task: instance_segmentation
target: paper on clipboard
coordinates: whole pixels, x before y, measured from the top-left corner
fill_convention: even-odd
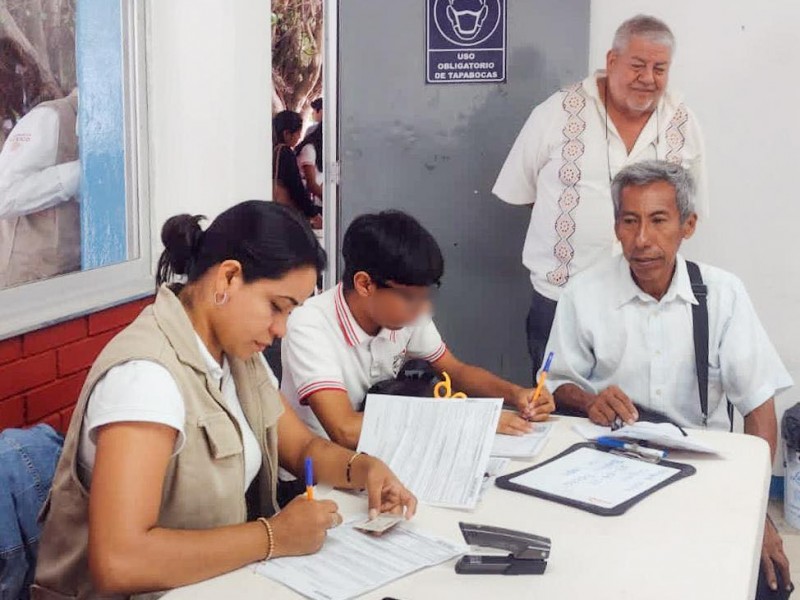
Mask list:
[[[410,491],[423,503],[452,508],[472,509],[477,505],[502,406],[502,399],[435,399],[386,395],[370,395],[366,404],[358,450],[379,458],[385,462]]]
[[[691,436],[691,429],[685,437],[676,426],[667,423],[637,422],[633,425],[627,425],[615,430],[588,422],[573,423],[573,429],[588,440],[594,440],[600,437],[607,437],[622,438],[648,442],[661,447],[705,453],[717,453],[716,449],[705,443],[698,441]]]
[[[621,505],[651,489],[678,473],[679,469],[602,451],[588,447],[583,447],[560,458],[514,477],[509,482],[548,494],[601,508],[611,508]]]

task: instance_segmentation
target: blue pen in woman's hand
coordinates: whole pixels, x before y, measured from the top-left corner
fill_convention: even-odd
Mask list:
[[[305,471],[306,493],[308,500],[314,500],[314,491],[313,462],[310,456],[305,459]]]

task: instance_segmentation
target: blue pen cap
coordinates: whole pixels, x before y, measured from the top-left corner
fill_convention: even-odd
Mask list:
[[[551,351],[548,355],[545,362],[543,369],[544,372],[549,372],[554,355],[554,352]]]
[[[305,482],[307,487],[313,487],[314,483],[313,468],[313,460],[308,456],[305,460]]]

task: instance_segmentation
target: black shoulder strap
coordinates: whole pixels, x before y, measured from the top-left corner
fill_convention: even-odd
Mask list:
[[[692,291],[699,304],[692,305],[693,323],[693,331],[697,376],[700,400],[700,404],[704,428],[708,424],[708,363],[709,341],[709,322],[707,298],[708,292],[707,287],[704,283],[698,265],[690,261],[686,261],[687,268],[691,284]],[[733,405],[728,401],[727,409],[731,431],[733,430]]]
[[[693,330],[696,368],[700,400],[700,404],[703,421],[703,426],[707,426],[708,416],[708,351],[709,341],[707,295],[707,288],[704,283],[698,265],[690,261],[686,261],[687,268],[691,284],[692,291],[699,304],[692,304]]]

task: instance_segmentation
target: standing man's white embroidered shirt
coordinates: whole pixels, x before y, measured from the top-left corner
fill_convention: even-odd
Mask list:
[[[658,159],[676,162],[689,169],[697,185],[696,207],[701,218],[709,215],[703,137],[696,117],[684,104],[680,95],[667,89],[650,117],[630,153],[606,111],[598,83],[606,74],[600,71],[581,82],[556,93],[534,109],[513,145],[494,186],[493,193],[511,205],[533,205],[523,251],[523,263],[530,272],[531,283],[538,293],[552,300],[557,300],[569,278],[602,259],[618,252],[614,231],[613,209],[610,192],[610,182],[622,167],[644,160]]]

